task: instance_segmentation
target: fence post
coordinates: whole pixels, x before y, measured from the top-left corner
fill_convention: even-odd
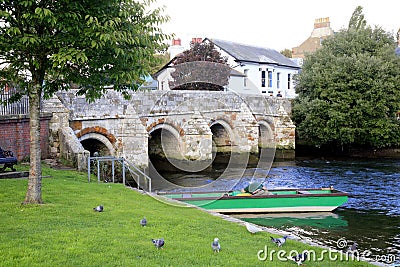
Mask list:
[[[100,161],[97,159],[96,158],[97,162],[97,169],[98,183],[100,182]]]
[[[115,180],[115,173],[114,166],[115,168],[114,163],[114,159],[112,159],[112,180],[114,184]]]
[[[122,160],[122,169],[123,181],[124,187],[125,185],[125,161],[123,157]]]
[[[89,154],[88,161],[88,182],[90,182],[90,175],[91,177],[90,170],[90,156]]]

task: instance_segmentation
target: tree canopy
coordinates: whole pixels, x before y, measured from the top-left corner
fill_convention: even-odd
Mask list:
[[[288,58],[292,58],[292,50],[285,48],[287,49],[285,49],[281,51],[280,52],[280,53]]]
[[[29,95],[30,113],[30,170],[26,203],[41,203],[40,130],[39,105],[42,97],[48,97],[58,90],[68,90],[71,83],[79,85],[78,94],[85,95],[89,101],[101,96],[105,91],[105,85],[113,85],[115,89],[126,94],[127,90],[137,88],[144,77],[149,73],[154,62],[156,52],[165,49],[163,42],[170,37],[161,32],[160,25],[168,20],[160,8],[151,9],[152,0],[135,1],[131,0],[66,0],[62,1],[48,0],[1,0],[0,5],[0,85],[17,87],[19,93],[14,96],[14,100],[23,95]]]
[[[170,82],[170,87],[176,90],[204,90],[219,91],[224,90],[224,86],[228,84],[229,79],[230,69],[227,63],[227,58],[223,57],[220,52],[216,50],[214,44],[210,42],[201,42],[203,43],[192,42],[189,50],[186,50],[177,56],[172,62],[174,66],[175,70],[172,74],[173,81]],[[210,62],[216,63],[212,65]]]
[[[293,105],[292,118],[296,125],[298,138],[316,146],[330,145],[339,148],[353,146],[360,146],[377,148],[395,146],[400,145],[400,124],[396,117],[396,112],[400,111],[400,58],[394,54],[396,45],[393,35],[376,26],[373,28],[366,25],[361,7],[357,7],[350,20],[348,29],[342,29],[332,37],[324,41],[321,48],[311,55],[306,57],[300,74],[295,79],[298,96]]]

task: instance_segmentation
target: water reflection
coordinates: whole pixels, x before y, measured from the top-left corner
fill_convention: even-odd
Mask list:
[[[336,248],[336,241],[344,237],[350,245],[354,240],[358,243],[360,251],[370,250],[373,256],[381,255],[385,256],[396,257],[396,263],[400,263],[400,198],[397,190],[400,183],[400,163],[396,160],[306,160],[294,162],[296,164],[287,164],[281,163],[269,172],[267,181],[269,188],[326,187],[332,185],[336,188],[350,193],[349,201],[333,213],[338,217],[330,216],[319,219],[310,217],[306,220],[300,220],[295,217],[282,217],[278,219],[267,215],[263,218],[250,218],[244,219],[259,224],[291,232],[303,238],[311,238],[321,244]],[[336,219],[337,224],[333,223]]]
[[[349,192],[351,196],[344,207],[362,211],[375,211],[383,214],[400,216],[400,198],[397,189],[400,182],[400,165],[399,161],[391,160],[386,160],[374,161],[370,160],[344,161],[328,161],[316,160],[310,161],[297,161],[295,166],[289,166],[273,168],[269,173],[268,186],[272,188],[291,187],[323,187],[332,185],[337,189]]]
[[[273,228],[290,233],[304,240],[312,240],[316,243],[336,249],[338,249],[337,242],[341,239],[345,239],[349,245],[357,241],[359,253],[367,251],[371,252],[369,259],[373,261],[378,256],[385,256],[390,260],[389,262],[381,261],[381,263],[392,263],[393,259],[396,258],[396,263],[400,263],[400,216],[388,216],[374,212],[360,212],[356,210],[342,208],[332,213],[311,213],[287,214],[238,215],[237,217],[245,221],[251,222],[259,225]]]
[[[328,229],[347,229],[348,223],[343,217],[331,212],[316,212],[314,213],[295,213],[273,214],[249,214],[233,215],[236,217],[249,222],[260,225],[268,227],[272,227],[284,230],[290,229],[292,227],[298,227],[302,226],[311,227],[316,227],[321,230]]]
[[[249,181],[254,180],[265,182],[268,188],[314,188],[327,187],[332,185],[336,188],[350,193],[349,201],[333,213],[323,217],[319,214],[306,218],[284,215],[280,217],[270,215],[252,216],[243,219],[257,224],[284,230],[305,238],[311,238],[318,243],[336,248],[336,241],[341,238],[345,238],[350,244],[356,240],[361,251],[369,250],[374,255],[396,255],[396,264],[400,264],[400,195],[398,191],[400,183],[400,160],[318,160],[300,160],[288,162],[275,162],[271,169],[260,169],[248,168],[241,179],[230,185],[229,177],[215,180],[211,178],[216,173],[211,170],[209,174],[203,173],[197,176],[193,174],[178,174],[170,173],[172,181],[176,178],[182,186],[193,184],[194,179],[196,185],[209,184],[208,189],[212,188],[218,190],[224,189],[228,185],[234,189],[243,188]],[[183,187],[179,190],[187,190]],[[257,177],[252,176],[257,173]]]

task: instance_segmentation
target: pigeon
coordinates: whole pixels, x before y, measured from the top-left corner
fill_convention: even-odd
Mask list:
[[[144,227],[145,226],[147,225],[147,221],[145,217],[144,218],[140,220],[140,225]]]
[[[302,264],[307,258],[308,253],[309,252],[305,251],[301,254],[299,254],[293,257],[288,257],[288,259],[292,260],[296,263],[297,263],[298,266],[302,265]]]
[[[245,222],[245,225],[247,229],[250,233],[254,234],[258,232],[263,231],[262,229],[254,225],[250,224],[247,222]]]
[[[352,253],[356,251],[357,251],[357,247],[358,245],[355,241],[347,250],[347,252]]]
[[[165,242],[164,243],[164,238],[160,238],[162,239],[152,239],[152,241],[156,248],[160,249],[161,248],[164,246]]]
[[[100,205],[92,209],[95,211],[98,212],[102,212],[104,208],[102,205]]]
[[[220,250],[220,245],[219,240],[218,238],[214,238],[214,240],[211,245],[212,248],[214,252],[219,252]]]
[[[284,236],[280,238],[273,238],[271,235],[271,241],[275,243],[278,247],[280,247],[285,243],[288,236]]]

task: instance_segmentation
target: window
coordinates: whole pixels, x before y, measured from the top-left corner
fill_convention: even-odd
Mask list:
[[[270,87],[271,89],[272,85],[272,71],[268,71],[268,87]]]
[[[265,71],[261,71],[261,87],[265,87],[265,80],[266,72]]]
[[[246,89],[247,85],[248,73],[249,69],[245,69],[244,72],[245,77],[244,78],[243,83],[244,81],[244,86]]]
[[[288,74],[288,87],[286,88],[291,89],[291,74]]]
[[[277,75],[277,87],[279,90],[280,86],[280,74],[282,74],[278,72]]]

